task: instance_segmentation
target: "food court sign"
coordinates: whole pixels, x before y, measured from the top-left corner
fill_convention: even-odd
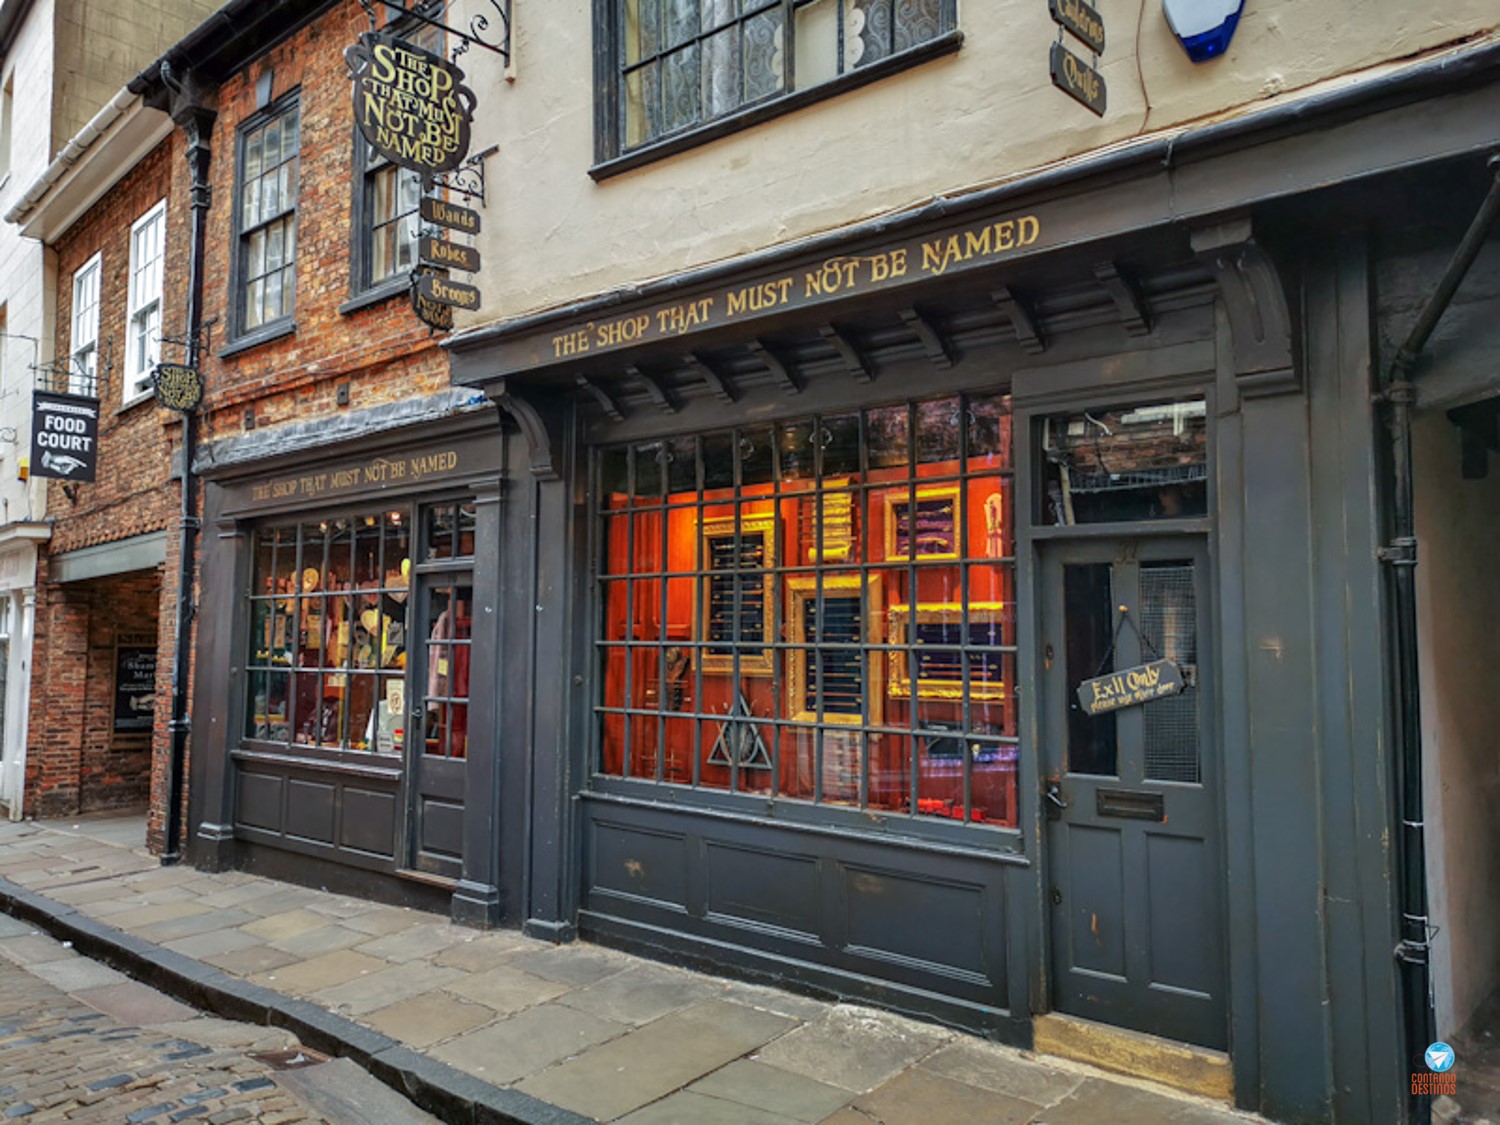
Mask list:
[[[344,53],[353,79],[354,116],[359,130],[372,149],[395,164],[429,177],[458,169],[468,154],[476,96],[463,82],[465,72],[449,61],[388,34],[368,31]]]

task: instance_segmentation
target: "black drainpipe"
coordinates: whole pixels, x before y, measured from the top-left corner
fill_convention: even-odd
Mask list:
[[[1377,401],[1386,407],[1391,446],[1392,539],[1378,556],[1392,567],[1398,728],[1397,778],[1402,827],[1399,881],[1400,939],[1394,952],[1402,970],[1402,992],[1407,1056],[1417,1068],[1434,1036],[1430,973],[1430,930],[1426,883],[1415,568],[1417,562],[1413,478],[1411,424],[1416,395],[1411,376],[1413,367],[1481,249],[1500,212],[1500,157],[1492,157],[1488,165],[1495,177],[1485,199],[1449,263],[1439,283],[1392,362],[1378,390]],[[1431,1097],[1409,1094],[1410,1120],[1418,1125],[1431,1122]]]
[[[176,608],[176,633],[173,662],[171,737],[165,843],[161,864],[174,865],[182,859],[183,801],[189,731],[189,681],[193,627],[196,536],[201,524],[196,512],[196,485],[192,467],[196,443],[196,411],[182,412],[179,581]],[[161,77],[173,91],[173,118],[185,132],[191,177],[191,215],[189,274],[185,332],[187,366],[201,370],[203,322],[203,279],[207,216],[211,202],[209,175],[211,133],[216,114],[203,104],[202,93],[190,73],[177,81],[163,60]]]

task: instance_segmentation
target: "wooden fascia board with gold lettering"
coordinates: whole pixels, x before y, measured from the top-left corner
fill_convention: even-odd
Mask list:
[[[559,372],[567,375],[630,355],[671,348],[677,355],[688,340],[710,334],[719,339],[753,339],[768,323],[865,298],[898,298],[928,284],[952,285],[1041,255],[1176,222],[1165,177],[1152,175],[1123,180],[1104,188],[992,212],[879,240],[868,236],[850,244],[846,252],[809,257],[787,257],[772,266],[752,261],[741,275],[724,268],[715,271],[716,281],[693,286],[691,275],[676,278],[668,297],[613,301],[605,297],[576,306],[577,312],[550,313],[452,339],[454,382],[480,385],[505,374]]]

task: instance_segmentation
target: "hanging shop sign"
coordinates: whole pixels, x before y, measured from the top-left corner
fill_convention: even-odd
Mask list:
[[[443,58],[384,32],[367,32],[344,53],[353,81],[354,116],[359,130],[372,149],[396,165],[430,176],[452,171],[463,163],[469,151],[473,113],[478,99],[463,83],[464,71]]]
[[[1107,104],[1107,88],[1102,74],[1060,43],[1054,43],[1050,50],[1050,70],[1053,84],[1099,116],[1104,116]]]
[[[479,251],[474,247],[430,236],[422,236],[419,240],[419,257],[423,264],[439,269],[457,269],[469,272],[479,271],[481,259]]]
[[[1147,664],[1117,671],[1104,676],[1084,681],[1077,687],[1077,696],[1080,707],[1088,715],[1095,716],[1143,704],[1180,693],[1184,690],[1184,680],[1180,667],[1172,660],[1159,660]]]
[[[453,281],[436,273],[423,273],[417,279],[416,288],[418,295],[434,303],[468,311],[476,310],[481,304],[481,293],[475,286]]]
[[[428,327],[438,331],[451,331],[454,325],[453,310],[451,306],[437,302],[425,295],[420,285],[421,277],[428,273],[424,268],[414,273],[411,292],[411,301],[414,314]]]
[[[1244,0],[1163,0],[1163,8],[1170,27],[1193,62],[1201,63],[1222,55],[1226,50],[1236,30],[1244,5]]]
[[[96,477],[100,401],[96,398],[42,391],[33,392],[31,471],[37,475],[70,481],[93,482]]]
[[[479,234],[481,229],[481,218],[479,212],[429,196],[422,196],[419,205],[422,221],[467,234]]]
[[[117,644],[115,657],[114,731],[118,733],[150,731],[153,725],[157,655],[154,639],[147,643],[128,643],[123,640]]]
[[[1106,42],[1105,29],[1101,12],[1083,0],[1049,0],[1050,13],[1055,22],[1082,41],[1096,55],[1104,54]]]
[[[181,412],[193,411],[200,404],[203,394],[203,380],[201,372],[197,369],[186,365],[162,363],[157,365],[152,378],[153,388],[156,399],[161,406]]]

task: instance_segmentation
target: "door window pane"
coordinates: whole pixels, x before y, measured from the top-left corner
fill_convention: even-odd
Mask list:
[[[1114,606],[1111,564],[1105,563],[1064,565],[1064,643],[1066,664],[1068,753],[1066,766],[1070,772],[1114,777],[1118,772],[1117,718],[1113,711],[1093,717],[1083,711],[1072,691],[1076,685],[1114,670],[1113,636]]]
[[[1183,692],[1143,705],[1145,777],[1151,780],[1196,783],[1200,781],[1197,630],[1195,572],[1192,562],[1186,561],[1142,563],[1140,573],[1143,659],[1175,661],[1181,670],[1185,686]]]

